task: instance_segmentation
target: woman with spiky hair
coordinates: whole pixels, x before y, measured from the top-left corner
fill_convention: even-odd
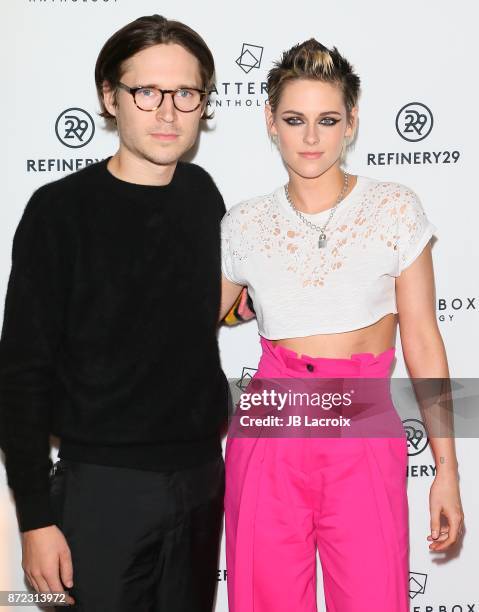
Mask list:
[[[230,612],[311,612],[316,609],[316,549],[321,559],[326,606],[330,612],[406,612],[408,608],[408,510],[406,486],[407,444],[405,433],[389,394],[390,371],[395,355],[396,330],[399,324],[404,359],[412,379],[449,380],[447,360],[434,309],[434,279],[430,240],[436,228],[431,224],[415,191],[403,184],[349,174],[341,167],[347,150],[357,133],[360,80],[350,63],[336,50],[310,39],[287,50],[268,74],[268,102],[265,111],[268,133],[278,148],[289,177],[288,182],[271,193],[241,202],[229,209],[222,222],[223,296],[220,317],[224,317],[246,286],[258,321],[262,355],[251,388],[273,386],[271,379],[282,379],[299,391],[327,379],[361,379],[362,394],[369,393],[368,401],[356,407],[341,406],[327,431],[307,431],[304,417],[299,431],[279,425],[274,433],[259,418],[259,436],[245,431],[252,419],[235,419],[230,427],[226,450],[226,547]],[[430,491],[430,550],[439,552],[451,546],[464,528],[453,435],[437,438],[428,431],[438,470]],[[350,431],[337,425],[352,414]],[[421,404],[426,420],[432,421],[425,405]]]

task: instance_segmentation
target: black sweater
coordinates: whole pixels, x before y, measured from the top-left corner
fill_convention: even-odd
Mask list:
[[[49,503],[50,433],[60,437],[59,457],[84,462],[153,470],[181,469],[214,459],[221,453],[221,433],[227,421],[227,382],[220,366],[216,332],[220,300],[220,244],[219,223],[225,211],[223,200],[210,175],[197,165],[179,162],[169,186],[142,186],[116,179],[106,168],[107,159],[38,189],[29,200],[13,240],[12,268],[8,286],[0,348],[0,445],[4,451],[8,483],[13,490],[21,532],[55,523]]]

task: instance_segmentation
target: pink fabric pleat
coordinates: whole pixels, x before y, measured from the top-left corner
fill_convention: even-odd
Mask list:
[[[409,608],[408,587],[409,558],[408,510],[406,484],[407,446],[406,437],[344,438],[245,438],[229,436],[226,445],[226,483],[225,504],[226,550],[229,612],[316,612],[316,549],[321,562],[327,612],[407,612]],[[299,357],[295,353],[261,338],[262,354],[255,378],[305,378],[309,377],[388,378],[395,353],[394,347],[377,355],[369,353],[352,354],[350,359]],[[307,369],[308,364],[315,367],[313,372]]]

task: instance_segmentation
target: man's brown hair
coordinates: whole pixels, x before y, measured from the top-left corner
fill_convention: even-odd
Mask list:
[[[103,98],[104,81],[108,83],[109,87],[115,91],[123,73],[126,60],[142,50],[160,44],[179,44],[187,50],[198,60],[203,89],[210,92],[214,85],[215,73],[214,59],[210,50],[201,36],[190,27],[178,21],[169,20],[162,16],[157,14],[150,16],[143,16],[129,23],[113,34],[107,41],[99,53],[95,68],[95,79],[98,96],[102,111],[99,115],[110,121],[116,121],[114,116],[106,109]],[[207,119],[211,118],[205,112],[201,118]]]

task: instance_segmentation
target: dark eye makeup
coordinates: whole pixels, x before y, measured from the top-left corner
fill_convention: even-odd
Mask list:
[[[299,117],[292,116],[288,117],[283,117],[283,121],[284,121],[289,125],[295,126],[296,125],[301,125],[304,121]],[[333,126],[341,120],[330,117],[325,117],[320,120],[320,124],[327,126]]]

